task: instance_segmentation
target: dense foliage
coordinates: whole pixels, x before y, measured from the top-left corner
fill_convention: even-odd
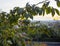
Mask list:
[[[0,13],[0,46],[25,46],[24,42],[27,38],[28,40],[32,40],[33,38],[37,38],[38,37],[38,38],[45,38],[46,35],[47,37],[51,37],[52,35],[54,36],[53,34],[50,34],[50,31],[47,30],[51,30],[47,28],[47,26],[43,25],[43,26],[36,27],[34,26],[34,27],[32,26],[32,27],[30,26],[30,21],[27,19],[30,18],[33,19],[33,16],[37,15],[38,13],[39,15],[43,15],[43,17],[46,11],[46,14],[49,14],[52,13],[52,16],[54,16],[55,15],[55,11],[58,15],[60,15],[59,10],[55,8],[48,6],[49,5],[49,1],[44,3],[44,2],[42,7],[38,7],[36,5],[33,5],[31,6],[29,3],[26,4],[26,7],[23,8],[20,8],[20,7],[15,7],[15,8],[13,8],[13,10],[10,10],[10,13],[2,12]],[[57,6],[60,7],[60,1],[59,0],[55,0],[57,2]],[[21,20],[19,20],[19,17]],[[21,21],[19,22],[19,21]],[[19,23],[21,23],[19,24]],[[23,19],[23,20],[22,19]],[[17,26],[18,25],[18,26]]]

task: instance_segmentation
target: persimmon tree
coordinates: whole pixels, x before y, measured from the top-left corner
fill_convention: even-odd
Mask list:
[[[29,25],[28,25],[29,23],[28,18],[34,19],[33,18],[33,16],[38,15],[36,14],[43,15],[44,16],[46,12],[46,14],[50,14],[51,12],[52,16],[54,16],[56,12],[59,16],[60,14],[59,10],[53,7],[49,6],[50,1],[46,0],[47,1],[43,1],[36,4],[30,5],[28,2],[24,8],[16,7],[13,8],[13,10],[10,10],[10,13],[4,12],[0,13],[0,46],[20,46],[19,43],[20,40],[22,44],[22,46],[25,46],[24,41],[25,36],[23,36],[21,31],[24,29],[24,31],[27,29],[29,29]],[[13,27],[14,25],[18,25],[18,19],[21,18],[21,20],[24,19],[22,22],[23,22],[22,25],[24,23],[25,26],[21,26],[20,25],[19,29],[14,29]],[[58,7],[60,7],[60,0],[55,0]],[[43,3],[42,7],[37,7],[36,5],[40,4]],[[28,23],[28,24],[27,24],[27,23]],[[25,24],[26,24],[26,25],[25,25]]]

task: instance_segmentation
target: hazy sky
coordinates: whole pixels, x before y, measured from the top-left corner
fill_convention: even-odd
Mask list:
[[[32,4],[30,5],[35,4],[42,1],[44,0],[0,0],[0,12],[1,10],[4,11],[9,12],[10,9],[12,9],[17,6],[20,7],[25,7],[26,3],[29,2],[29,4]],[[57,8],[60,10],[60,8],[58,8],[55,1],[53,0],[49,0],[51,1],[50,6],[54,6],[52,7]],[[42,6],[40,5],[42,4],[38,5],[38,6]]]
[[[42,0],[0,0],[0,9],[2,9],[4,11],[8,11],[13,8],[17,6],[22,7],[24,7],[27,2],[29,2],[31,4],[40,2]]]

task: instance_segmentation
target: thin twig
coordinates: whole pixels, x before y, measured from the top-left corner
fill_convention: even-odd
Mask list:
[[[49,0],[45,0],[45,1],[40,2],[36,4],[35,5],[35,6],[39,4],[47,2]]]

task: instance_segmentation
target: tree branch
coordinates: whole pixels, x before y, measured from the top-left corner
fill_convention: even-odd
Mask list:
[[[50,2],[47,0],[40,2],[36,4],[35,5],[35,6],[42,3],[46,3],[47,1]]]

